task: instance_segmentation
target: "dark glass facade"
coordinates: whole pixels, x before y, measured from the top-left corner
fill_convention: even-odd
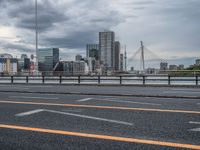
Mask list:
[[[38,70],[41,72],[52,72],[55,66],[59,61],[59,49],[57,48],[47,48],[45,49],[38,49],[37,55],[38,61]]]
[[[99,58],[99,44],[87,44],[86,47],[86,56],[87,58],[92,57],[93,57],[94,54],[96,57],[97,58]]]

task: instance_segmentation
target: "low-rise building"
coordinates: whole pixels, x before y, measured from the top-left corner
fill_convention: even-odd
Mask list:
[[[168,63],[166,62],[161,62],[160,65],[160,71],[164,71],[168,70]]]
[[[177,65],[169,65],[169,70],[177,70],[178,69]]]
[[[63,64],[63,75],[72,75],[70,76],[79,75],[84,75],[86,72],[86,63],[83,61],[64,61],[60,62]]]
[[[196,59],[196,61],[195,65],[200,66],[200,59]]]
[[[179,65],[177,69],[180,70],[184,70],[184,65],[180,64],[182,65]]]
[[[87,61],[88,63],[88,71],[90,72],[87,72],[91,75],[96,74],[100,74],[99,70],[100,68],[100,62],[98,59],[97,61],[95,57],[89,57]]]
[[[8,58],[0,57],[0,74],[3,75],[13,75],[17,74],[18,68],[18,62],[16,58]]]

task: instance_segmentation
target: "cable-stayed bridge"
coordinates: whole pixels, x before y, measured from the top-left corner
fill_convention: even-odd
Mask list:
[[[151,62],[156,62],[154,63],[159,64],[161,62],[165,62],[165,60],[160,57],[151,50],[144,46],[142,40],[141,43],[140,41],[141,45],[138,50],[134,53],[133,54],[129,59],[130,62],[135,62],[139,60],[140,62],[140,69],[141,73],[145,73],[145,70],[148,66],[149,68],[148,63]]]

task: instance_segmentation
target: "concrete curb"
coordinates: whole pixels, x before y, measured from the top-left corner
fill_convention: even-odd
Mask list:
[[[43,86],[48,85],[64,86],[105,86],[109,87],[113,86],[122,87],[175,87],[190,88],[200,88],[200,85],[168,85],[162,84],[158,85],[146,84],[145,85],[139,84],[120,84],[122,85],[118,84],[64,84],[48,83],[43,84],[41,83],[27,83],[29,84],[25,83],[0,83],[0,85],[45,85]]]
[[[142,97],[157,98],[173,98],[188,99],[200,99],[200,97],[198,96],[173,96],[157,95],[149,95],[133,94],[123,94],[107,93],[90,93],[74,92],[44,92],[28,91],[0,91],[0,92],[11,93],[27,93],[42,94],[58,94],[65,95],[63,94],[74,95],[86,95],[101,96],[113,96],[128,97]]]

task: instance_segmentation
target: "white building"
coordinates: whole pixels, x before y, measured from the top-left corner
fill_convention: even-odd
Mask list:
[[[0,61],[0,73],[3,74],[12,75],[17,74],[18,69],[17,65],[18,67],[17,59],[15,58],[2,58],[1,56]]]

